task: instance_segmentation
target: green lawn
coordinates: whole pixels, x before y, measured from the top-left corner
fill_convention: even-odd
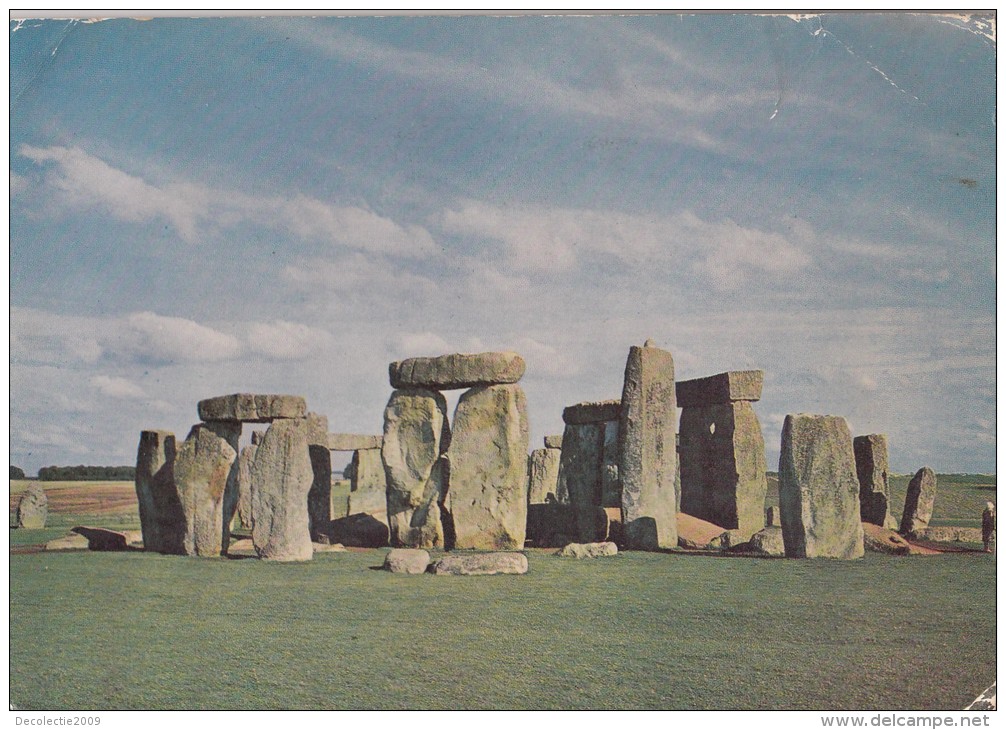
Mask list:
[[[580,562],[534,551],[526,576],[467,577],[401,576],[369,569],[382,563],[384,550],[319,555],[308,564],[275,564],[255,560],[197,559],[141,553],[44,553],[10,556],[10,700],[21,709],[505,709],[818,709],[925,710],[962,708],[995,678],[995,558],[984,553],[898,558],[871,553],[862,561],[770,560],[634,553]]]

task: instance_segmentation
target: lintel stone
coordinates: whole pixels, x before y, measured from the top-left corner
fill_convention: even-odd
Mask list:
[[[563,421],[569,425],[582,425],[612,421],[618,421],[621,413],[621,401],[617,399],[594,402],[584,402],[566,407],[563,412]]]
[[[198,416],[204,421],[232,421],[254,423],[269,423],[276,419],[287,418],[302,418],[306,416],[307,410],[306,402],[303,397],[291,395],[266,395],[241,393],[215,397],[198,401]]]
[[[677,406],[682,408],[695,407],[739,401],[758,401],[761,397],[763,381],[763,370],[752,370],[748,371],[730,371],[707,377],[676,382]]]
[[[355,451],[373,449],[381,449],[383,442],[383,435],[370,435],[335,433],[328,433],[328,447],[330,451]]]

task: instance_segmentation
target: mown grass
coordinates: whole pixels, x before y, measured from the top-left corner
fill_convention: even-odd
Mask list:
[[[382,562],[384,550],[319,555],[308,564],[277,564],[253,560],[197,559],[140,553],[81,553],[10,555],[10,700],[21,709],[650,709],[960,709],[995,678],[995,561],[989,554],[899,558],[870,553],[862,561],[768,560],[632,553],[591,561],[576,561],[534,552],[527,576],[462,577],[406,576],[370,570]]]

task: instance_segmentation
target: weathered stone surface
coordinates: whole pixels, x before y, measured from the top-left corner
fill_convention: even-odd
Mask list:
[[[560,449],[543,448],[532,451],[529,457],[529,487],[528,496],[529,504],[536,504],[557,501],[556,497],[561,453]]]
[[[528,491],[527,459],[529,439],[526,397],[520,385],[477,386],[461,395],[456,409],[450,446],[447,453],[450,467],[449,487],[442,505],[450,515],[453,528],[453,543],[447,546],[464,549],[502,550],[523,548],[526,534]]]
[[[277,419],[293,419],[306,417],[307,411],[306,401],[303,397],[290,395],[233,394],[201,400],[198,404],[199,417],[204,421],[230,421],[254,423],[267,423]]]
[[[528,514],[526,539],[530,545],[537,548],[548,547],[561,547],[577,539],[578,531],[576,515],[572,505],[563,503],[553,503],[539,504],[533,503],[528,505]]]
[[[389,528],[387,514],[383,513],[370,514],[366,513],[357,513],[333,520],[329,529],[329,538],[331,543],[340,543],[348,547],[354,547],[377,548],[389,545]]]
[[[443,456],[451,440],[444,397],[439,392],[421,389],[405,389],[392,392],[384,414],[384,433],[381,454],[387,482],[387,510],[391,544],[395,547],[430,548],[444,546],[444,530],[441,514],[442,495],[446,489],[448,476],[446,461]]]
[[[983,533],[982,528],[942,526],[921,528],[914,533],[914,537],[920,540],[936,542],[955,542],[982,543]]]
[[[676,435],[677,413],[675,394],[673,359],[671,353],[654,347],[633,347],[627,357],[619,425],[620,449],[619,477],[621,484],[626,548],[632,549],[677,548],[676,518],[679,499],[676,489],[677,456],[676,451]]]
[[[313,554],[311,532],[309,528],[308,497],[314,478],[309,445],[309,425],[306,419],[280,419],[272,423],[258,447],[251,471],[253,524],[252,537],[259,558],[278,561],[311,561]]]
[[[32,483],[19,498],[16,509],[17,524],[19,528],[28,529],[41,529],[45,527],[48,513],[48,501],[44,490],[38,483]]]
[[[617,555],[618,551],[616,544],[613,542],[597,542],[593,543],[572,543],[563,547],[557,554],[562,557],[570,557],[579,559],[612,556]]]
[[[551,449],[562,449],[562,441],[563,437],[561,433],[557,435],[548,435],[544,437],[544,447]]]
[[[308,497],[309,530],[314,541],[320,541],[327,536],[328,527],[333,517],[331,507],[331,488],[332,476],[331,453],[329,449],[328,421],[326,416],[308,412],[306,419],[308,450],[312,468],[313,478]]]
[[[584,402],[566,407],[563,412],[564,423],[568,425],[578,425],[593,424],[619,420],[621,409],[621,400],[607,400],[595,402]]]
[[[245,529],[252,529],[251,470],[258,446],[257,442],[241,449],[238,459],[238,467],[237,486],[238,496],[237,513],[240,524]]]
[[[416,549],[399,549],[388,551],[383,564],[383,569],[394,573],[415,574],[421,574],[425,573],[430,562],[430,555],[426,550]]]
[[[764,440],[758,419],[749,401],[684,408],[681,414],[679,450],[681,495],[681,511],[729,529],[735,529],[749,536],[766,525],[764,507],[767,488]]]
[[[389,368],[390,381],[393,388],[425,388],[444,390],[517,383],[525,372],[525,363],[522,357],[514,352],[489,352],[476,354],[450,354],[436,357],[414,358],[390,363]]]
[[[750,552],[764,556],[781,557],[785,556],[785,547],[782,528],[778,526],[768,526],[752,535],[748,543],[748,548]]]
[[[251,444],[257,446],[261,441],[264,436],[264,431],[252,431],[250,436]]]
[[[130,547],[143,548],[143,539],[141,530],[128,530],[123,532],[126,538],[127,544]]]
[[[176,448],[175,434],[167,431],[150,430],[141,432],[138,446],[135,477],[135,486],[144,545],[147,551],[176,553],[180,551],[178,525],[184,520],[174,484],[174,464]],[[169,518],[161,513],[162,505],[175,513]]]
[[[927,527],[932,516],[937,487],[937,480],[934,471],[927,466],[919,470],[914,476],[909,484],[899,530],[903,535],[912,535]]]
[[[229,546],[230,523],[237,500],[237,441],[240,434],[240,424],[229,427],[219,422],[195,424],[183,444],[177,450],[174,467],[174,481],[182,513],[184,530],[181,534],[181,552],[188,555],[217,556]]]
[[[84,535],[78,534],[73,534],[48,541],[45,545],[45,550],[85,550],[89,548],[89,541]]]
[[[730,546],[731,541],[728,530],[721,526],[682,512],[677,515],[678,546],[686,549],[711,550],[725,549]]]
[[[431,571],[436,575],[484,575],[507,574],[523,574],[528,572],[528,564],[526,556],[522,553],[510,552],[494,552],[490,553],[456,554],[447,555],[434,562]]]
[[[983,545],[985,552],[996,553],[997,522],[996,505],[991,501],[987,503],[982,515],[982,524],[981,533]]]
[[[351,491],[379,490],[383,494],[386,490],[386,477],[380,448],[375,449],[362,449],[354,452],[351,464]]]
[[[573,506],[577,519],[577,542],[590,542],[594,541],[595,510],[602,505],[602,471],[604,422],[588,424],[568,424],[564,432],[557,483],[557,497],[563,502],[563,497]]]
[[[228,554],[247,553],[254,553],[255,551],[254,542],[250,539],[246,538],[244,539],[236,540],[229,545]]]
[[[331,543],[312,542],[312,549],[314,553],[348,552],[345,546],[339,543],[329,544]]]
[[[866,551],[878,552],[895,555],[909,555],[911,550],[911,545],[898,533],[864,520],[863,524],[864,536],[864,547]]]
[[[622,544],[624,539],[623,521],[621,507],[603,507],[598,508],[596,524],[597,524],[597,531],[595,541],[600,542],[613,542],[617,544]]]
[[[328,433],[328,448],[333,451],[355,451],[362,450],[381,449],[383,442],[383,435],[346,434],[340,433]]]
[[[759,370],[732,371],[702,378],[680,381],[676,385],[677,406],[682,408],[703,407],[715,404],[723,404],[742,401],[758,401],[761,397],[763,382],[763,371]]]
[[[859,483],[856,474],[851,432],[843,417],[802,414],[789,414],[784,421],[779,469],[780,515],[787,557],[825,557],[845,559],[861,558],[864,553],[863,530],[859,512]]]
[[[127,549],[128,539],[125,533],[98,527],[77,526],[72,528],[71,532],[81,535],[88,540],[88,549],[94,551],[123,551]]]
[[[857,472],[860,488],[860,513],[862,522],[881,526],[885,525],[890,515],[889,509],[888,464],[888,447],[886,435],[880,434],[856,436],[853,441]]]
[[[618,421],[609,421],[604,423],[602,434],[600,485],[600,506],[605,507],[621,507],[621,485],[618,474],[620,457],[619,444],[619,428]]]
[[[358,514],[369,514],[380,517],[382,519],[386,519],[387,515],[387,496],[386,491],[382,490],[369,489],[365,490],[352,491],[349,495],[349,508],[347,514],[351,515]]]
[[[775,506],[770,506],[765,509],[765,526],[767,527],[771,526],[780,527],[779,507]]]

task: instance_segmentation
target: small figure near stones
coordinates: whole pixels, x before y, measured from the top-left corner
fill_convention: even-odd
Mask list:
[[[982,536],[985,552],[994,553],[996,549],[996,510],[994,502],[988,502],[982,516]]]

